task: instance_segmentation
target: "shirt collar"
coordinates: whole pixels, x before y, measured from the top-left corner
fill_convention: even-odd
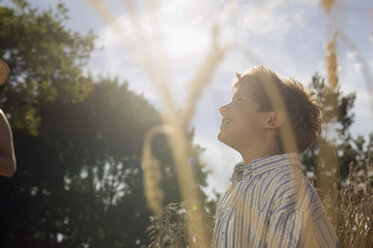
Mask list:
[[[261,158],[255,159],[248,165],[246,165],[242,162],[236,165],[234,169],[234,172],[232,176],[233,182],[237,182],[248,176],[252,175],[253,177],[258,176],[275,169],[286,166],[295,166],[300,168],[302,156],[298,153],[288,153],[284,154],[281,154],[263,157]]]

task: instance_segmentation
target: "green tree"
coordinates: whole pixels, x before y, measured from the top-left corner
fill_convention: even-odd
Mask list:
[[[309,87],[315,92],[322,103],[324,108],[324,119],[327,128],[327,132],[324,131],[319,139],[303,156],[303,162],[306,172],[312,172],[311,180],[314,181],[315,185],[319,187],[320,181],[320,176],[328,178],[339,175],[341,180],[345,179],[349,171],[349,165],[352,161],[358,166],[363,165],[365,161],[372,155],[373,149],[373,134],[370,134],[367,140],[362,136],[353,137],[349,129],[354,121],[354,117],[353,108],[356,97],[355,93],[344,94],[338,85],[333,91],[326,85],[324,80],[316,73],[313,77]],[[334,163],[333,156],[337,162],[338,171],[328,171],[328,168],[323,167],[323,163]],[[333,161],[323,161],[325,158]],[[331,140],[326,140],[331,138]]]
[[[143,98],[130,91],[126,83],[120,84],[114,80],[104,80],[93,85],[93,89],[86,99],[79,103],[65,103],[59,102],[40,104],[37,108],[41,117],[38,136],[29,135],[24,131],[16,129],[14,135],[19,171],[11,181],[5,179],[0,181],[0,197],[6,204],[0,206],[1,218],[0,244],[7,244],[7,247],[85,247],[133,247],[148,243],[148,237],[145,230],[149,223],[149,218],[152,214],[146,205],[143,190],[141,160],[142,144],[145,132],[154,125],[160,122],[160,116],[157,110]],[[155,156],[161,161],[163,178],[162,187],[165,193],[164,204],[181,201],[170,150],[164,137],[159,136],[154,139],[153,145]],[[206,185],[206,172],[198,158],[202,148],[194,144],[191,159],[197,178],[197,185]],[[23,206],[20,212],[16,206]]]
[[[84,36],[65,28],[64,23],[68,18],[66,9],[63,4],[58,4],[55,12],[51,9],[43,12],[31,7],[25,0],[13,0],[13,7],[5,6],[0,6],[0,56],[10,67],[12,71],[7,83],[0,88],[0,106],[7,114],[13,127],[24,129],[35,135],[41,119],[36,106],[40,101],[51,102],[58,100],[65,102],[78,102],[83,100],[92,88],[91,78],[83,76],[82,69],[94,48],[94,34],[90,32]]]

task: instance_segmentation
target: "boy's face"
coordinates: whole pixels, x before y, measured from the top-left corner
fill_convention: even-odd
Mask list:
[[[243,148],[248,148],[262,141],[265,130],[264,124],[266,120],[267,116],[266,112],[258,112],[259,104],[253,99],[254,91],[254,87],[249,83],[241,83],[234,94],[231,102],[219,109],[222,116],[223,117],[222,122],[218,136],[219,141],[239,151]]]

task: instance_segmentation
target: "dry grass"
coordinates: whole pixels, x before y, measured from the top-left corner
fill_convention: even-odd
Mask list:
[[[330,12],[335,4],[335,0],[321,0],[320,3],[322,7],[327,13],[331,13]]]
[[[144,140],[143,152],[142,159],[143,175],[144,181],[144,191],[148,206],[156,215],[160,214],[164,197],[164,194],[161,188],[160,183],[161,185],[162,175],[160,169],[160,162],[152,155],[151,146],[151,141],[154,135],[160,133],[167,133],[171,132],[170,128],[164,125],[159,125],[150,129],[146,134]]]
[[[166,54],[161,50],[162,46],[157,47],[149,46],[154,37],[154,32],[159,29],[155,26],[156,21],[149,23],[153,28],[153,32],[147,32],[143,25],[141,25],[138,19],[138,11],[133,1],[129,0],[124,0],[124,4],[129,11],[131,23],[135,31],[133,37],[128,37],[123,27],[121,27],[114,16],[102,0],[88,0],[90,4],[100,15],[118,34],[121,42],[128,51],[138,55],[140,59],[141,63],[161,97],[165,112],[162,116],[163,125],[171,128],[171,132],[166,132],[169,143],[172,148],[172,153],[175,164],[178,181],[180,188],[182,199],[188,202],[193,202],[196,206],[194,211],[186,211],[188,222],[188,232],[189,240],[193,247],[203,247],[208,243],[207,230],[204,220],[204,216],[203,207],[197,191],[198,187],[190,187],[190,182],[194,182],[194,175],[190,166],[188,166],[190,146],[187,130],[194,113],[196,102],[209,82],[216,68],[223,58],[227,48],[219,45],[217,34],[219,29],[213,28],[211,46],[203,62],[190,83],[190,88],[185,102],[180,111],[173,96],[170,76],[167,69],[169,65],[160,59],[156,54]],[[151,154],[150,144],[152,135],[162,132],[156,129],[151,129],[148,133],[144,142],[144,150],[143,161],[145,194],[149,206],[156,214],[160,214],[163,198],[163,193],[159,186],[160,178],[159,165]],[[193,242],[196,235],[200,236],[197,242]],[[154,51],[156,47],[159,51]]]
[[[151,239],[151,243],[147,246],[148,248],[169,247],[189,247],[188,241],[187,228],[187,224],[185,212],[185,209],[182,203],[172,203],[163,209],[160,215],[151,217],[150,220],[151,223],[147,230]]]
[[[192,241],[188,238],[188,225],[192,224],[189,222],[187,216],[188,210],[192,214],[195,212],[196,206],[192,204],[188,204],[184,202],[180,203],[171,203],[166,206],[162,211],[160,215],[154,216],[150,218],[150,224],[147,230],[149,234],[151,242],[148,246],[143,246],[143,248],[154,248],[177,247],[190,247],[200,243],[200,238],[198,234],[193,236]],[[214,221],[210,218],[209,225],[209,230],[210,234],[212,234]],[[209,245],[207,244],[204,246],[199,245],[199,247],[209,247]],[[189,242],[193,242],[192,246]]]
[[[373,168],[372,163],[367,163],[363,166],[359,167],[351,163],[350,168],[349,178],[340,184],[340,188],[337,193],[335,200],[331,200],[331,197],[327,197],[324,202],[324,206],[327,208],[334,205],[334,212],[333,216],[329,216],[335,227],[336,232],[339,238],[339,248],[369,248],[373,247]]]
[[[328,43],[327,48],[327,55],[326,60],[328,76],[328,80],[330,85],[331,90],[332,90],[336,87],[338,83],[337,68],[337,58],[335,50],[335,35],[333,35],[333,37],[332,41]]]

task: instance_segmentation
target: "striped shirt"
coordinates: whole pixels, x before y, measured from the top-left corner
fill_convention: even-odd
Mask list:
[[[242,162],[236,166],[232,177],[233,181],[226,191],[220,198],[217,204],[213,240],[213,247],[218,248],[222,247],[227,248],[235,247],[239,248],[250,247],[319,247],[332,248],[338,246],[338,239],[318,196],[313,187],[301,171],[301,155],[297,153],[289,153],[265,157],[254,160],[246,167]]]

